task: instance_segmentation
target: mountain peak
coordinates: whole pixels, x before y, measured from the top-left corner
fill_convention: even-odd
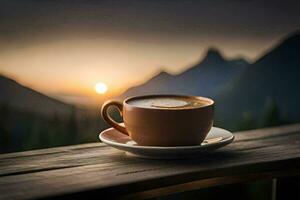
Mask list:
[[[300,42],[300,30],[298,30],[286,36],[283,40],[284,43],[290,43],[295,44],[295,43],[299,44]]]
[[[2,85],[5,81],[6,84],[7,82],[11,83],[18,84],[18,82],[12,79],[7,77],[4,75],[0,73],[0,81]]]
[[[299,62],[300,62],[299,58],[300,42],[300,31],[296,31],[290,34],[289,34],[281,40],[273,48],[268,50],[262,57],[258,59],[255,63],[268,62],[268,64],[263,68],[270,68],[274,69],[274,65],[278,67],[278,69],[283,67],[283,65],[286,67],[290,68],[294,66],[299,66]],[[288,64],[285,63],[288,62]],[[272,63],[272,65],[269,64]]]
[[[213,47],[212,47],[208,49],[206,55],[203,60],[204,61],[224,61],[224,59],[219,50]]]
[[[167,72],[163,70],[160,71],[149,80],[149,81],[152,80],[157,80],[155,81],[166,79],[172,77],[172,75]]]
[[[167,72],[163,70],[161,71],[156,75],[159,76],[169,76],[172,75]]]
[[[287,52],[287,54],[295,53],[297,56],[300,48],[300,30],[299,30],[294,32],[290,34],[289,34],[281,40],[277,46],[277,49],[281,49],[282,52],[283,50]]]
[[[11,78],[4,75],[0,74],[0,105],[9,106],[18,111],[24,112],[28,112],[38,114],[47,117],[52,117],[56,115],[61,116],[67,119],[73,111],[73,105],[62,102],[54,98],[50,97],[23,85],[19,83]],[[44,106],[46,102],[47,106]],[[22,101],[19,100],[22,99]]]

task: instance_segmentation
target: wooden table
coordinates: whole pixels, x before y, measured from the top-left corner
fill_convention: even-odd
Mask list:
[[[197,159],[183,160],[150,160],[128,157],[122,152],[100,143],[95,143],[54,148],[7,154],[0,154],[0,199],[24,199],[57,198],[87,199],[87,197],[96,196],[102,197],[110,195],[110,197],[130,199],[139,198],[147,198],[213,186],[262,179],[271,179],[283,177],[298,176],[300,172],[300,124],[234,133],[235,141],[231,144],[214,152],[203,155]],[[288,185],[289,194],[295,193],[295,184]]]

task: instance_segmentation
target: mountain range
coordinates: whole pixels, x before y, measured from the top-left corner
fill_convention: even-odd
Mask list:
[[[247,61],[241,58],[229,60],[226,60],[216,48],[210,48],[202,61],[198,63],[186,70],[181,73],[176,75],[172,75],[164,71],[162,71],[146,82],[138,86],[128,89],[122,96],[123,98],[133,96],[148,94],[174,94],[197,95],[203,95],[211,97],[215,97],[226,85],[228,81],[234,78],[244,71],[249,65]]]
[[[245,113],[255,120],[259,120],[264,114],[268,105],[275,105],[276,109],[280,112],[280,117],[292,121],[300,121],[300,95],[299,91],[300,81],[300,33],[298,32],[285,38],[256,61],[253,63],[249,63],[245,60],[241,58],[229,59],[224,58],[220,51],[215,48],[210,48],[202,60],[181,73],[173,75],[165,71],[161,71],[143,84],[130,88],[119,97],[123,98],[131,96],[150,94],[174,94],[197,95],[210,97],[214,99],[216,103],[216,121],[221,125],[229,128],[235,126],[239,121],[245,117]],[[74,105],[65,103],[34,90],[22,85],[10,78],[0,75],[0,106],[8,106],[14,109],[34,113],[45,116],[65,116],[69,117],[74,111]]]
[[[232,123],[238,119],[242,118],[245,112],[250,113],[255,120],[264,114],[265,108],[271,104],[276,105],[276,109],[280,112],[281,118],[292,121],[300,121],[300,105],[299,107],[300,98],[300,33],[297,33],[285,38],[250,66],[245,69],[242,74],[232,81],[229,87],[228,87],[216,97],[217,103],[216,111],[219,119],[223,118],[227,123],[231,122]]]
[[[105,121],[100,120],[99,111],[85,108],[76,105],[63,102],[39,92],[23,85],[0,74],[0,153],[20,151],[34,149],[47,148],[51,147],[97,141],[97,133],[108,127],[104,122]]]
[[[224,127],[232,128],[244,118],[245,114],[253,120],[260,121],[267,108],[271,106],[275,107],[281,118],[287,121],[300,121],[300,95],[299,91],[300,87],[300,33],[297,32],[288,36],[282,40],[274,47],[267,52],[255,62],[251,64],[242,59],[238,59],[226,60],[217,49],[209,49],[206,55],[202,61],[179,74],[175,75],[171,75],[163,71],[144,83],[129,89],[121,96],[125,97],[146,94],[176,94],[197,95],[210,97],[214,99],[216,103],[216,121]]]
[[[0,106],[4,106],[9,107],[15,110],[18,110],[24,112],[28,112],[40,115],[47,117],[51,117],[55,116],[60,117],[69,117],[74,110],[74,105],[68,104],[55,99],[23,85],[14,80],[0,74]]]

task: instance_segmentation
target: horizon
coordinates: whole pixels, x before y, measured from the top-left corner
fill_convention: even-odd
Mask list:
[[[177,75],[182,73],[191,68],[195,67],[195,65],[200,64],[206,58],[207,54],[210,50],[215,50],[226,60],[242,59],[246,61],[250,64],[254,63],[283,41],[298,32],[297,30],[290,33],[279,39],[273,44],[257,55],[255,59],[251,59],[244,57],[239,54],[235,56],[226,56],[226,52],[222,51],[222,50],[215,46],[208,47],[202,54],[200,57],[190,64],[178,68],[180,69],[176,72],[169,71],[168,67],[163,67],[157,68],[157,71],[150,73],[144,78],[130,84],[118,90],[113,92],[109,91],[103,94],[99,94],[93,89],[94,85],[91,85],[91,88],[86,88],[82,90],[86,92],[77,92],[73,93],[68,91],[60,92],[62,91],[54,92],[50,92],[42,88],[36,87],[34,83],[25,81],[17,75],[11,74],[6,73],[0,70],[0,75],[4,76],[11,79],[15,81],[19,84],[23,86],[27,87],[45,95],[63,102],[75,105],[80,107],[91,108],[96,107],[100,105],[106,100],[110,98],[114,98],[120,96],[129,89],[144,83],[156,76],[162,72],[166,72],[172,75]],[[97,84],[97,82],[94,83]]]
[[[143,83],[162,70],[172,74],[180,73],[201,61],[210,47],[216,47],[227,60],[237,57],[245,59],[249,62],[254,62],[289,34],[300,29],[299,15],[300,3],[291,0],[284,3],[290,9],[284,9],[280,1],[273,1],[271,5],[260,1],[195,2],[188,2],[174,1],[163,4],[159,1],[132,1],[115,3],[111,2],[95,2],[85,3],[78,1],[71,4],[66,1],[55,2],[49,1],[25,3],[19,0],[1,2],[0,10],[3,16],[0,24],[2,31],[0,37],[0,72],[29,87],[53,97],[65,99],[71,98],[94,99],[106,99],[120,94],[131,87]],[[97,83],[103,83],[109,88],[105,94],[97,94],[94,88]]]
[[[68,104],[72,104],[79,107],[84,108],[90,108],[92,109],[99,106],[105,101],[110,98],[116,98],[121,95],[129,89],[133,87],[138,86],[150,80],[154,77],[158,75],[162,72],[165,72],[171,75],[177,75],[183,73],[189,69],[194,67],[203,62],[207,55],[208,51],[216,51],[220,56],[226,60],[242,59],[246,61],[251,65],[261,58],[267,54],[284,41],[290,37],[298,33],[298,31],[294,31],[281,38],[270,47],[266,49],[254,60],[250,61],[244,57],[240,56],[230,57],[226,56],[224,52],[218,48],[214,46],[207,48],[201,57],[191,64],[184,67],[179,72],[175,73],[170,72],[167,68],[158,68],[158,70],[145,78],[131,85],[125,87],[118,92],[99,94],[97,94],[97,91],[92,91],[91,94],[69,93],[47,93],[47,91],[40,90],[34,87],[35,86],[28,85],[19,78],[15,76],[4,73],[0,71],[0,76],[3,76],[13,80],[14,81],[23,86],[50,97]]]

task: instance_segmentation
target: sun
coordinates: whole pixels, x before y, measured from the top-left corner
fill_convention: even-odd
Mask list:
[[[96,92],[96,93],[101,94],[103,94],[107,92],[108,88],[106,84],[102,82],[98,82],[94,87],[94,88]]]

